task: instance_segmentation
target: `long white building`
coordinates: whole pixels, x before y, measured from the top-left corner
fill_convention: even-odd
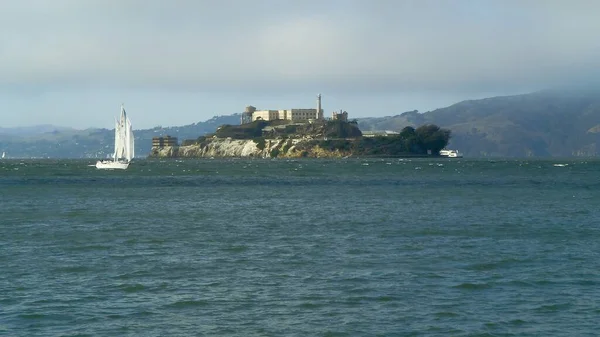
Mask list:
[[[317,97],[317,108],[309,108],[303,109],[303,108],[276,110],[256,110],[253,106],[248,106],[245,113],[247,116],[251,114],[251,118],[241,119],[243,124],[245,119],[253,121],[260,120],[270,121],[273,120],[289,120],[295,122],[308,122],[314,120],[323,120],[324,118],[323,110],[321,106],[321,96],[320,93]]]

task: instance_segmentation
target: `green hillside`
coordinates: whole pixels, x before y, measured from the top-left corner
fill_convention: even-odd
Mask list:
[[[466,156],[475,157],[485,156],[506,157],[552,156],[557,157],[584,156],[597,156],[600,152],[600,95],[596,92],[543,91],[530,94],[498,97],[465,101],[443,108],[421,114],[415,111],[409,112],[394,116],[378,118],[358,118],[360,130],[391,130],[398,131],[405,126],[415,126],[427,123],[432,123],[453,131],[449,147],[461,150]]]

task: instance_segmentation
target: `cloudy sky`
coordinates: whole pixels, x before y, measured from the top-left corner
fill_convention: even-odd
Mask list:
[[[316,94],[322,93],[325,112],[342,109],[357,117],[392,115],[415,109],[423,112],[467,99],[527,92],[564,85],[592,83],[600,76],[600,19],[600,1],[593,0],[198,0],[1,0],[0,8],[0,128],[48,123],[76,127],[110,127],[123,101],[136,128],[181,125],[205,120],[213,116],[240,112],[249,104],[265,109],[314,107]]]

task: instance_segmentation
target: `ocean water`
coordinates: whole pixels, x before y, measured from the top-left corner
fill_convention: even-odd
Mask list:
[[[82,160],[0,160],[0,335],[13,336],[597,336],[600,328],[600,160],[477,160],[467,159],[229,160],[139,160],[126,171],[102,171],[86,165],[94,162]]]

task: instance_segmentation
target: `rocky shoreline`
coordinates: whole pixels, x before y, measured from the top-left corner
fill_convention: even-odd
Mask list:
[[[350,151],[330,150],[324,149],[317,145],[313,146],[309,145],[310,140],[298,139],[266,139],[262,148],[255,140],[225,139],[215,138],[203,144],[197,144],[182,146],[175,146],[159,148],[153,147],[148,158],[198,158],[221,157],[244,157],[267,158],[271,157],[294,158],[306,157],[319,158],[326,158],[345,157],[353,155]]]

